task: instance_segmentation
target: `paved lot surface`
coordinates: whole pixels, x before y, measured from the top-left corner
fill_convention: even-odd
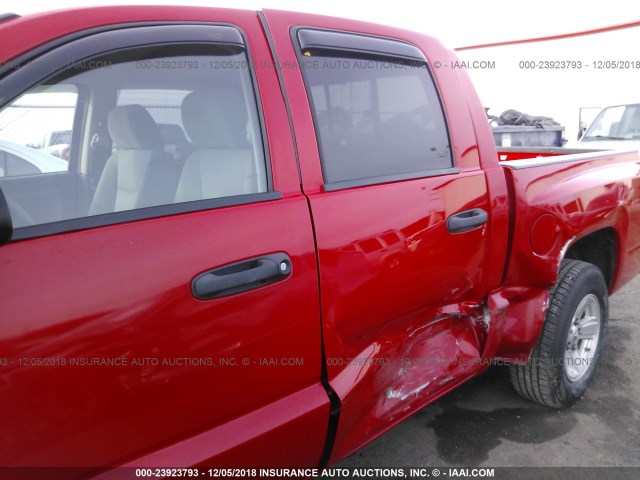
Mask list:
[[[595,378],[584,398],[568,409],[558,412],[520,398],[511,387],[506,368],[495,367],[419,412],[337,466],[350,467],[478,466],[483,467],[522,466],[601,466],[640,466],[640,276],[610,299],[610,320],[603,359]]]

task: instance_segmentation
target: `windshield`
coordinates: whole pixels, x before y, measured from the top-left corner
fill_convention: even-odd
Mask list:
[[[605,108],[599,114],[582,139],[582,141],[599,140],[636,140],[640,139],[640,104],[635,104],[631,105],[624,105]]]

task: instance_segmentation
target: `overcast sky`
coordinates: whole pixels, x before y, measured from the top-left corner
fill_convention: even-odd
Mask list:
[[[303,2],[291,0],[188,0],[184,1],[68,0],[46,1],[2,0],[0,10],[22,14],[51,10],[53,5],[57,8],[122,4],[166,4],[197,5],[251,9],[272,8],[338,16],[391,25],[433,35],[452,48],[502,41],[508,41],[581,31],[640,20],[640,3],[636,0],[586,0],[580,1],[538,0],[526,2],[499,0],[478,1],[470,0],[452,0],[435,2],[399,0],[388,2],[329,0]],[[595,71],[593,62],[604,60],[640,61],[640,28],[559,41],[460,52],[462,60],[494,60],[495,68],[468,71],[484,104],[491,107],[493,115],[510,107],[532,114],[553,116],[567,127],[567,138],[573,139],[577,130],[578,107],[640,102],[640,69],[613,70],[609,69]],[[533,71],[520,68],[518,62],[526,60],[580,60],[589,66],[579,70],[551,71]]]

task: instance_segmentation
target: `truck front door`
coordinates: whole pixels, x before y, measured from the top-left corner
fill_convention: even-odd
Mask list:
[[[170,10],[149,11],[156,26],[134,25],[126,10],[112,9],[110,19],[127,25],[74,37],[2,78],[0,89],[8,100],[0,109],[3,141],[28,144],[27,135],[69,129],[66,160],[23,145],[25,169],[4,168],[0,184],[13,219],[13,238],[0,251],[0,465],[21,467],[130,465],[168,467],[202,466],[317,466],[324,448],[330,405],[321,381],[321,350],[317,267],[309,208],[301,190],[291,138],[286,128],[287,118],[275,70],[252,68],[271,56],[255,13],[190,9],[190,24],[176,24]],[[36,120],[19,129],[21,114]],[[94,168],[107,150],[105,167]],[[101,21],[99,11],[82,17]],[[97,170],[95,185],[89,178]]]

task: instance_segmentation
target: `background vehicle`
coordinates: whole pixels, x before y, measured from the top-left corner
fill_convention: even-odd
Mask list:
[[[51,155],[67,160],[69,160],[71,139],[72,130],[63,130],[61,131],[54,131],[48,132],[43,141],[41,148],[46,152]]]
[[[43,173],[62,172],[68,170],[68,163],[55,156],[41,152],[30,147],[25,146],[2,140],[0,140],[0,177],[7,176],[16,176],[38,174]]]
[[[432,37],[348,20],[274,11],[255,12],[185,7],[112,7],[10,19],[0,24],[0,36],[23,40],[0,44],[1,115],[31,96],[44,104],[63,92],[73,127],[67,172],[0,179],[0,298],[0,466],[318,466],[338,461],[432,401],[485,370],[493,358],[512,362],[513,384],[526,397],[553,408],[569,405],[583,394],[596,371],[606,329],[608,296],[640,271],[640,162],[637,152],[576,153],[496,148],[481,104],[463,68],[430,68],[431,63],[451,64],[456,57]]]
[[[625,105],[610,106],[602,109],[593,122],[584,132],[575,146],[586,148],[615,149],[622,149],[631,148],[640,149],[640,104],[629,104]]]

